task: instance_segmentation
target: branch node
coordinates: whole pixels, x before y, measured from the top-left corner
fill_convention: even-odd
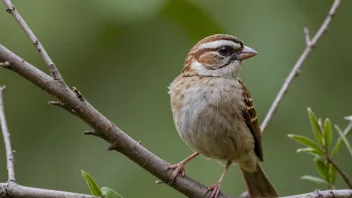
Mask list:
[[[13,6],[11,8],[7,8],[6,11],[6,12],[11,13],[13,13],[11,12],[17,9]]]
[[[134,150],[137,145],[141,145],[143,143],[141,141],[137,141],[132,148]]]
[[[306,27],[304,27],[304,31],[306,43],[307,46],[311,47],[311,41],[309,33],[309,29]]]
[[[106,150],[110,151],[115,150],[116,150],[116,146],[110,143],[110,144],[106,146]]]
[[[2,63],[0,63],[0,66],[4,68],[8,68],[11,64],[7,61],[6,61]]]
[[[299,76],[301,74],[301,70],[297,70],[295,74],[295,77]]]
[[[76,87],[72,87],[72,90],[80,100],[80,101],[84,102],[82,101],[86,101],[85,100],[81,93]]]
[[[74,113],[76,113],[74,109],[70,108],[66,103],[59,101],[49,101],[48,104],[54,106],[60,107],[66,110],[74,115],[77,115]]]
[[[160,180],[158,180],[154,182],[156,183],[154,184],[163,184],[164,182]]]
[[[99,135],[100,134],[95,131],[84,131],[83,134],[86,135],[92,135],[98,137],[102,137]]]
[[[64,103],[59,101],[49,101],[48,103],[49,105],[58,106],[66,109]]]

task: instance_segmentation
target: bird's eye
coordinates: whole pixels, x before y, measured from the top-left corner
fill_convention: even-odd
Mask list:
[[[231,54],[233,50],[230,46],[221,46],[223,47],[219,47],[217,50],[219,54],[223,56],[227,56]]]

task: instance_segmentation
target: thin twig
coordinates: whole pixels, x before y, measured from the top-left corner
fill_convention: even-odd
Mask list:
[[[19,184],[0,183],[0,197],[13,198],[97,198],[97,197],[90,195],[74,193],[69,192],[52,190],[36,188],[29,187],[18,185]]]
[[[334,0],[334,2],[328,14],[323,23],[311,41],[310,39],[309,32],[308,28],[304,28],[305,37],[306,43],[306,47],[305,49],[298,60],[295,64],[285,81],[280,90],[269,110],[264,120],[261,125],[261,132],[264,132],[269,122],[277,109],[279,104],[288,90],[288,89],[291,84],[293,80],[299,73],[300,69],[302,66],[308,55],[317,43],[327,30],[330,22],[337,9],[341,2],[341,0]]]
[[[52,60],[39,40],[32,31],[21,16],[10,0],[3,0],[4,3],[7,7],[7,12],[8,12],[12,15],[23,30],[33,43],[36,48],[42,57],[48,67],[51,74],[54,79],[62,84],[65,84],[64,80],[61,75],[59,71],[56,67]]]
[[[347,174],[343,171],[342,170],[333,160],[330,156],[326,154],[325,157],[325,158],[328,162],[329,163],[334,167],[341,176],[350,189],[352,189],[352,184]]]
[[[14,156],[11,144],[10,137],[10,133],[9,133],[5,117],[4,108],[3,98],[3,94],[5,87],[6,86],[0,86],[0,120],[2,132],[4,140],[5,147],[6,153],[7,163],[8,177],[8,181],[11,182],[16,182],[15,176],[14,165]]]

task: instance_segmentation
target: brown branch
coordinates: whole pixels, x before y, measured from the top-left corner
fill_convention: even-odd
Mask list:
[[[314,39],[310,39],[309,32],[308,28],[304,28],[305,37],[306,43],[306,47],[300,57],[297,61],[289,74],[286,79],[274,101],[269,110],[264,120],[261,125],[261,133],[262,131],[263,133],[267,126],[278,107],[279,104],[282,100],[285,94],[287,93],[288,89],[295,77],[299,75],[301,67],[309,54],[312,50],[313,48],[321,38],[327,30],[330,22],[341,2],[341,0],[334,0],[333,4],[328,14],[323,23],[313,38]]]
[[[352,189],[352,184],[347,174],[343,171],[342,170],[333,160],[330,156],[326,154],[324,157],[325,157],[325,158],[328,162],[329,163],[332,165],[341,176],[350,189]]]
[[[5,146],[7,163],[8,177],[8,182],[16,182],[15,176],[14,165],[14,153],[12,148],[10,138],[10,134],[7,125],[5,117],[4,108],[3,98],[3,94],[5,87],[6,86],[0,86],[0,122]]]
[[[54,79],[55,80],[63,84],[65,83],[59,71],[51,59],[43,46],[39,40],[32,31],[21,16],[10,0],[3,0],[4,3],[7,7],[6,11],[12,15],[23,30],[33,43],[36,48],[42,57],[48,67],[51,74]]]
[[[68,192],[52,190],[36,188],[22,186],[17,184],[11,183],[13,184],[5,183],[0,183],[0,197],[15,198],[97,198],[95,197],[90,195],[80,194]]]
[[[351,198],[352,196],[352,190],[327,190],[323,191],[317,190],[311,193],[302,194],[290,196],[282,197],[283,198]]]
[[[115,150],[123,154],[140,166],[167,184],[173,172],[172,170],[165,170],[167,163],[152,153],[117,127],[110,121],[106,118],[85,100],[83,101],[68,87],[59,83],[55,83],[55,80],[13,53],[0,44],[0,62],[8,61],[11,65],[6,68],[18,74],[56,98],[63,102],[75,111],[75,115],[79,117],[83,121],[90,125],[93,130],[98,133],[100,137],[110,143]],[[178,177],[174,183],[169,185],[188,197],[202,197],[207,191],[207,187],[186,176],[184,177]],[[230,197],[222,193],[217,197],[219,198]],[[212,192],[209,191],[208,194]]]

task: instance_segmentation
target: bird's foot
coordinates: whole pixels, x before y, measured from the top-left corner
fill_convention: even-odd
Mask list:
[[[217,197],[219,194],[221,190],[221,181],[218,181],[217,183],[208,187],[208,191],[212,190],[212,192],[209,198],[217,198]]]
[[[184,167],[185,163],[181,162],[180,163],[173,165],[168,165],[166,168],[166,170],[173,169],[175,169],[170,179],[169,184],[173,183],[179,173],[181,173],[181,176],[184,177],[185,173]]]

